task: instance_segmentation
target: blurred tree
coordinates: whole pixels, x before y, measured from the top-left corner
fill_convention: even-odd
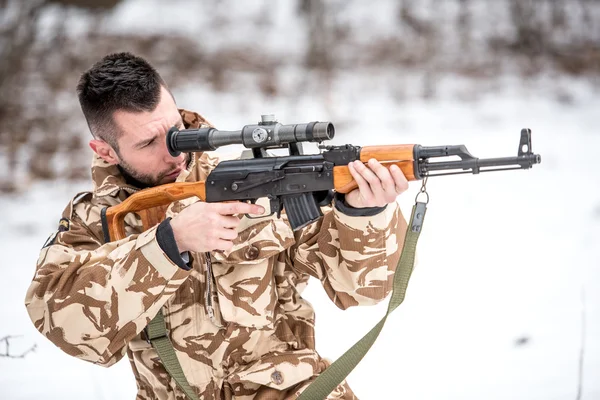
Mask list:
[[[167,65],[161,70],[166,79],[174,84],[187,76],[182,71],[190,70],[189,66],[198,63],[201,57],[196,44],[185,38],[166,35],[118,35],[102,32],[101,26],[108,13],[123,0],[58,0],[36,1],[2,0],[0,6],[0,77],[0,162],[6,162],[6,167],[0,168],[0,192],[10,192],[26,187],[30,181],[55,178],[80,179],[89,176],[89,153],[82,151],[84,143],[82,132],[88,131],[74,93],[79,74],[104,55],[116,51],[132,51]],[[74,33],[69,29],[74,18],[86,20],[86,31]]]
[[[306,65],[310,68],[316,68],[325,70],[329,70],[333,67],[332,50],[334,46],[333,39],[333,30],[330,23],[333,19],[328,11],[327,5],[324,0],[300,0],[299,5],[299,9],[301,13],[305,18],[307,22],[308,40],[306,58]]]
[[[456,22],[456,29],[457,29],[460,42],[460,48],[462,52],[469,52],[470,40],[472,25],[471,16],[472,14],[470,8],[471,0],[459,0],[459,9],[458,16]]]
[[[54,4],[67,7],[71,6],[87,10],[98,11],[110,10],[123,1],[124,0],[46,0],[46,3],[50,4]]]
[[[55,177],[57,172],[52,163],[59,147],[66,151],[80,150],[81,144],[80,137],[69,132],[68,115],[72,109],[67,113],[61,110],[60,93],[72,84],[72,77],[63,72],[80,69],[81,61],[76,55],[64,50],[70,39],[67,30],[68,18],[73,6],[82,9],[95,11],[88,17],[96,23],[103,18],[103,12],[116,5],[119,1],[42,1],[4,1],[0,2],[1,27],[0,34],[0,56],[3,61],[0,67],[0,146],[6,150],[7,168],[0,177],[0,190],[11,191],[16,189],[20,179],[50,179]],[[55,15],[50,27],[42,25],[42,18],[51,12]],[[81,177],[80,168],[67,168],[69,178]],[[18,163],[26,161],[26,173],[18,174]],[[31,152],[23,151],[24,144],[31,148]],[[78,157],[67,157],[72,163]],[[27,153],[34,154],[24,161]]]
[[[117,7],[128,0],[0,0],[0,176],[0,192],[14,191],[37,179],[52,179],[58,176],[75,179],[88,176],[89,152],[82,152],[87,130],[75,96],[75,88],[79,74],[104,55],[117,51],[131,51],[149,58],[172,87],[201,80],[214,91],[258,91],[266,97],[285,96],[314,96],[314,86],[333,111],[335,75],[342,70],[370,74],[376,69],[412,71],[422,77],[421,96],[428,98],[435,96],[438,78],[447,72],[475,79],[493,79],[506,71],[522,70],[527,76],[550,70],[592,77],[597,82],[600,75],[600,0],[403,0],[399,2],[373,3],[369,6],[375,18],[392,22],[388,29],[372,24],[365,41],[365,24],[355,22],[364,16],[364,2],[357,0],[296,0],[296,6],[286,18],[299,18],[306,42],[285,50],[285,57],[262,44],[266,36],[281,34],[281,26],[272,18],[286,7],[274,7],[265,0],[260,7],[249,7],[245,17],[230,12],[237,0],[202,0],[203,29],[180,34],[166,33],[157,27],[153,33],[111,33],[108,22]],[[303,71],[297,85],[282,84],[285,78],[278,71],[299,60]],[[257,45],[250,50],[239,42],[239,26]],[[172,7],[187,7],[198,2],[181,0]],[[206,42],[218,37],[219,47],[211,48]]]
[[[516,32],[516,36],[514,44],[514,48],[520,52],[530,57],[534,57],[543,53],[546,46],[547,37],[544,32],[542,20],[542,14],[538,12],[539,3],[529,0],[510,0],[510,13],[513,25]]]

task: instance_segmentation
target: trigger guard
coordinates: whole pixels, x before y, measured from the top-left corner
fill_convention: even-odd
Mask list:
[[[271,213],[267,215],[268,214],[264,214],[254,217],[253,217],[249,214],[244,214],[245,217],[251,220],[256,219],[265,218],[263,217],[268,217],[274,214],[274,212],[271,212]]]

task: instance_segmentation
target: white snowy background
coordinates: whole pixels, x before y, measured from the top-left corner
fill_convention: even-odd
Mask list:
[[[305,82],[309,89],[295,96],[267,98],[257,92],[215,92],[206,84],[174,90],[180,107],[200,111],[222,129],[238,129],[259,119],[261,113],[274,113],[283,124],[329,119],[338,127],[333,143],[365,145],[407,143],[427,145],[464,144],[477,157],[516,156],[521,127],[533,129],[533,151],[542,155],[542,164],[528,170],[433,178],[427,184],[431,199],[418,248],[418,262],[404,303],[391,315],[377,343],[349,377],[350,384],[360,399],[507,399],[548,400],[577,399],[600,399],[600,255],[598,244],[600,236],[600,136],[596,130],[600,119],[600,92],[587,80],[548,73],[526,80],[509,75],[495,79],[492,89],[468,96],[483,83],[445,74],[436,80],[436,97],[426,100],[417,95],[423,75],[387,69],[337,74],[324,92],[301,70],[290,68],[277,72],[283,86]],[[10,353],[20,353],[35,344],[37,349],[22,359],[0,358],[0,399],[134,399],[136,389],[127,359],[106,370],[65,355],[36,331],[28,317],[22,302],[32,277],[38,253],[49,234],[55,231],[63,208],[75,193],[90,189],[90,184],[57,181],[33,184],[25,193],[0,197],[1,222],[0,239],[0,336],[21,335],[10,340]],[[384,316],[387,303],[342,311],[333,306],[315,279],[304,293],[317,310],[317,347],[321,355],[335,360]],[[174,19],[185,25],[191,17],[183,1],[167,6],[157,2],[128,1],[114,13],[115,27],[149,27],[150,17],[160,13],[165,21]],[[264,36],[259,44],[287,49],[302,46],[301,38],[281,28],[282,37]],[[416,182],[398,200],[407,218],[421,183]],[[252,51],[253,41],[242,31],[234,31],[228,39],[237,38]],[[398,86],[406,95],[398,100]],[[220,46],[216,36],[212,46]]]

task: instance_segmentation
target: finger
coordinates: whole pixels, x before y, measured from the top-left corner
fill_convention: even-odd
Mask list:
[[[380,181],[376,174],[368,167],[366,166],[361,162],[356,165],[356,169],[359,174],[371,185],[372,185],[376,184],[381,182]]]
[[[232,202],[228,203],[214,203],[215,211],[222,215],[248,214],[263,214],[265,211],[264,207],[259,205],[246,203],[242,202]]]
[[[400,168],[396,165],[392,165],[390,168],[390,172],[394,181],[395,190],[398,195],[408,190],[409,186],[408,180]]]
[[[236,239],[238,235],[238,232],[234,229],[229,229],[223,228],[216,231],[215,234],[219,239],[227,240],[230,241]]]
[[[233,246],[233,242],[228,240],[218,239],[219,240],[215,240],[213,246],[210,246],[215,250],[222,250],[226,251],[231,249]]]
[[[386,203],[386,195],[383,189],[381,180],[371,168],[371,166],[377,167],[379,163],[373,159],[368,162],[369,167],[364,166],[364,170],[360,171],[363,176],[368,182],[371,190],[373,194],[376,205],[382,205]]]
[[[359,162],[353,162],[348,164],[349,169],[351,174],[353,178],[356,182],[358,186],[361,196],[367,201],[371,201],[374,196],[372,192],[369,184],[357,170],[362,167],[362,168],[366,169],[362,163],[363,162],[357,161]]]
[[[219,226],[224,227],[222,228],[236,229],[240,222],[240,218],[233,216],[227,216],[219,215],[219,219],[218,222]]]
[[[369,162],[369,167],[376,174],[380,181],[383,190],[386,194],[387,197],[393,195],[395,199],[396,193],[395,182],[392,176],[390,171],[375,159],[371,159]]]

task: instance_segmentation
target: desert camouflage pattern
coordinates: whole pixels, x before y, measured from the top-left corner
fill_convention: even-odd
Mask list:
[[[117,204],[139,189],[128,185],[118,169],[95,156],[92,168],[94,191],[77,195],[64,210],[62,217],[68,221],[41,251],[35,275],[27,293],[25,303],[31,319],[38,330],[67,354],[106,367],[113,365],[127,354],[137,381],[137,399],[185,399],[184,395],[165,371],[155,351],[145,339],[143,329],[162,307],[170,338],[187,379],[200,399],[244,400],[293,399],[330,364],[315,351],[315,318],[313,307],[301,297],[311,275],[319,280],[334,303],[342,309],[352,306],[377,304],[390,292],[394,270],[398,261],[407,223],[395,203],[373,217],[357,217],[345,215],[335,208],[326,208],[322,219],[294,233],[284,217],[242,218],[238,237],[230,251],[191,255],[192,268],[189,272],[176,266],[161,249],[156,240],[156,226],[143,232],[139,218],[130,214],[126,219],[128,238],[105,244],[100,215],[103,207]],[[205,178],[219,160],[215,153],[194,153],[188,170],[181,173],[177,181],[193,181]],[[200,115],[181,110],[186,128],[209,124]],[[328,399],[356,399],[345,382],[329,395]],[[193,198],[171,204],[165,213],[172,217],[187,205],[200,200]],[[207,273],[209,256],[212,273]]]

